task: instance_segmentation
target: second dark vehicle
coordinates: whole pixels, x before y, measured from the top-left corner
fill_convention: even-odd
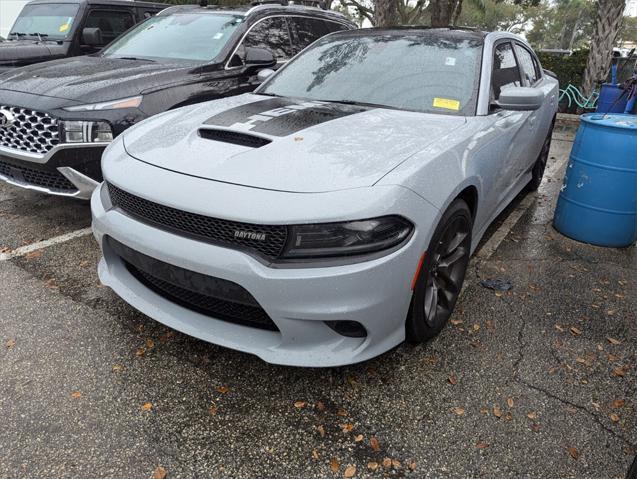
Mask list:
[[[97,54],[54,61],[17,69],[0,75],[0,179],[18,186],[52,194],[87,199],[102,178],[100,160],[102,152],[113,138],[132,125],[155,114],[186,105],[252,91],[260,83],[256,73],[265,68],[276,68],[315,40],[331,32],[357,28],[342,15],[316,7],[264,3],[250,6],[226,8],[221,7],[181,6],[169,8],[132,29]]]

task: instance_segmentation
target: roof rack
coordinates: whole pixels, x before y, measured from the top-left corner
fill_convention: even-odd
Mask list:
[[[252,6],[266,5],[271,4],[285,6],[301,5],[303,6],[317,7],[327,11],[327,3],[323,0],[252,0],[250,4]]]

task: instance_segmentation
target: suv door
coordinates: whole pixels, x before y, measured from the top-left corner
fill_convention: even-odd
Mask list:
[[[236,52],[243,59],[243,49],[246,47],[252,47],[268,49],[272,52],[277,60],[277,65],[275,69],[289,60],[294,54],[290,32],[287,19],[283,16],[274,16],[261,19],[249,28]]]
[[[132,9],[105,7],[97,7],[89,10],[82,28],[100,28],[102,34],[103,44],[96,47],[90,47],[83,44],[83,50],[88,51],[96,51],[108,44],[137,23]]]

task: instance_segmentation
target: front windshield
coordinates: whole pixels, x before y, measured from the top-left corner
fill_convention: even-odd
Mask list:
[[[479,37],[463,32],[424,31],[414,32],[361,35],[356,33],[326,37],[300,55],[261,88],[256,93],[324,101],[339,101],[374,104],[391,108],[428,112],[471,115],[475,113],[481,59],[482,41]]]
[[[208,62],[214,59],[219,53],[237,27],[242,22],[242,17],[223,14],[197,14],[185,13],[154,17],[146,21],[118,39],[103,51],[103,56],[120,57],[175,59]]]
[[[34,38],[52,40],[64,40],[71,32],[73,23],[79,8],[78,4],[57,4],[49,3],[45,4],[26,4],[16,20],[8,38],[10,39],[29,38]]]

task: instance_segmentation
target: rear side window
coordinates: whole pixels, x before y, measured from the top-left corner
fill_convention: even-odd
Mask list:
[[[242,45],[245,47],[252,47],[269,49],[279,61],[286,61],[294,55],[288,25],[285,18],[281,17],[267,18],[255,24],[250,30],[245,37]]]
[[[295,40],[295,53],[303,49],[321,37],[328,33],[327,27],[322,20],[318,19],[303,17],[288,17],[288,21]]]
[[[536,65],[533,58],[531,53],[525,48],[517,44],[515,46],[515,51],[522,70],[522,72],[525,78],[525,82],[527,85],[531,85],[535,84],[538,79],[538,72],[536,69]]]
[[[340,23],[330,21],[326,21],[323,23],[325,23],[328,33],[336,32],[337,31],[348,30],[350,29],[347,25]]]
[[[520,73],[512,47],[510,43],[502,43],[495,48],[492,81],[492,92],[494,100],[498,100],[502,89],[521,86],[521,80]]]
[[[84,28],[100,28],[104,44],[108,44],[130,28],[136,24],[132,13],[125,11],[95,10],[89,12]]]

